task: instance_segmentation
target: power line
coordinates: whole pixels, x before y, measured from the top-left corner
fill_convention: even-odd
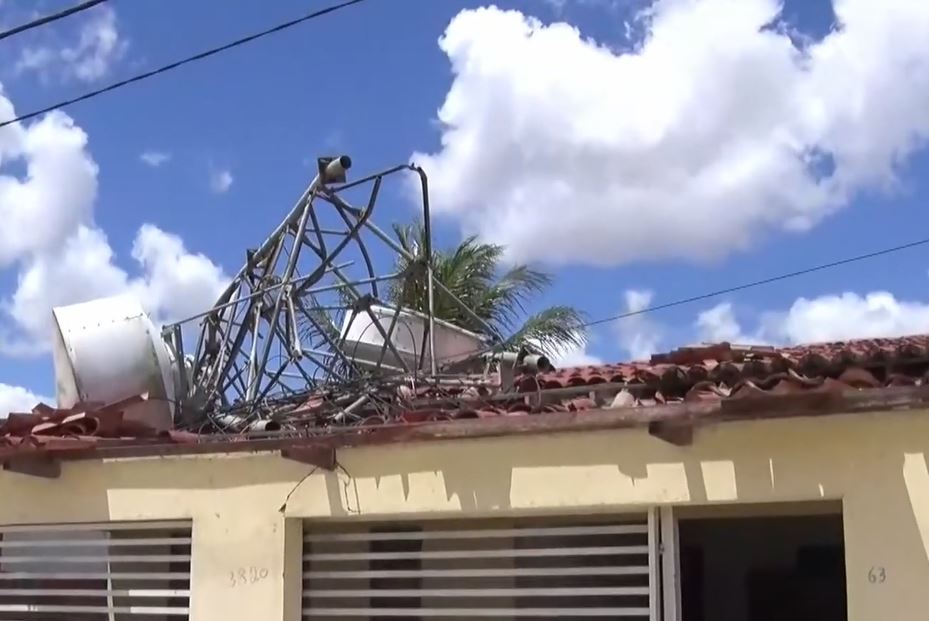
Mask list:
[[[79,13],[94,7],[107,1],[108,0],[88,0],[79,4],[56,13],[47,15],[2,32],[0,32],[0,40],[4,39],[41,26],[54,22],[74,14]]]
[[[77,13],[84,11],[107,1],[108,0],[88,0],[79,4],[59,12],[41,17],[29,22],[0,33],[0,40],[4,39],[41,26],[51,23]]]
[[[927,238],[864,254],[846,258],[787,273],[766,278],[689,297],[662,304],[599,319],[584,323],[579,327],[590,327],[656,311],[704,300],[804,275],[874,258],[929,244],[929,238]]]
[[[774,276],[685,298],[665,303],[594,320],[578,324],[576,328],[584,328],[591,327],[657,311],[705,300],[735,292],[757,287],[800,276],[878,257],[929,244],[929,237],[918,240],[868,253],[845,258],[799,270]],[[486,349],[477,349],[457,354],[455,357],[466,354],[476,354],[491,351],[491,347]]]
[[[313,12],[259,32],[163,66],[158,68],[117,82],[74,98],[63,101],[0,123],[0,128],[35,117],[48,112],[84,101],[131,84],[177,68],[192,62],[200,60],[287,29],[311,20],[364,1],[365,0],[349,0]]]

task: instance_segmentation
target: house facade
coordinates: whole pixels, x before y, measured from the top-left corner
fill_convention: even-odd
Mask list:
[[[592,408],[379,427],[312,438],[250,438],[190,442],[103,440],[87,444],[8,431],[0,488],[0,619],[119,618],[218,620],[328,618],[469,618],[814,619],[923,619],[929,606],[929,405],[929,394],[914,370],[908,383],[896,376],[902,368],[922,368],[917,356],[882,357],[883,370],[862,359],[814,378],[795,369],[776,382],[744,379],[742,396],[722,379],[715,383],[716,394],[694,376],[681,403],[613,394],[610,407],[598,407],[597,387],[618,381],[577,384],[589,389]],[[657,360],[650,366],[662,375],[682,364]],[[99,585],[77,575],[102,575]]]

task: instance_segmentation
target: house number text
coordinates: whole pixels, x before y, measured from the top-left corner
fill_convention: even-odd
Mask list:
[[[230,587],[241,587],[257,583],[264,580],[268,577],[269,573],[268,569],[264,567],[248,566],[250,567],[239,567],[228,572],[228,583]]]
[[[874,584],[881,584],[885,582],[887,577],[885,568],[881,566],[874,566],[869,570],[868,575],[868,579],[869,583]]]

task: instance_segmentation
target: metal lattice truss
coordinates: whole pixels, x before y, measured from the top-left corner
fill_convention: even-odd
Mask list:
[[[434,304],[434,286],[455,299],[432,275],[428,189],[426,176],[420,168],[408,165],[397,166],[348,184],[344,181],[352,160],[345,156],[319,159],[319,173],[281,224],[259,248],[248,252],[246,262],[210,311],[165,328],[165,338],[182,368],[177,392],[181,420],[189,423],[206,418],[223,427],[238,427],[269,418],[278,404],[305,400],[307,394],[322,387],[349,386],[366,377],[436,377],[444,362],[436,356]],[[384,180],[404,173],[417,175],[422,195],[422,214],[427,247],[415,256],[373,222],[372,218]],[[416,341],[416,355],[397,350],[398,331],[406,328],[398,320],[401,309],[390,301],[391,286],[426,274],[428,303],[420,316],[425,329]],[[348,335],[361,322],[381,349],[373,357],[368,350],[365,365],[360,364]],[[199,333],[194,351],[185,353],[184,334],[190,337],[197,320]],[[374,266],[387,264],[396,269],[383,273]],[[360,208],[348,202],[357,196]]]

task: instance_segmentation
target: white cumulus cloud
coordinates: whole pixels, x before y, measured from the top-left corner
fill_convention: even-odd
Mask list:
[[[873,292],[863,295],[848,292],[838,295],[828,295],[810,299],[798,298],[786,312],[767,317],[764,321],[763,331],[773,339],[797,343],[842,340],[857,338],[891,337],[919,333],[929,333],[929,303],[901,300],[888,292]]]
[[[171,154],[166,152],[149,150],[142,153],[139,155],[141,161],[149,166],[156,168],[170,161],[171,158]]]
[[[104,233],[98,229],[82,225],[57,251],[39,254],[26,261],[19,278],[18,287],[6,304],[7,315],[15,324],[14,336],[7,335],[6,342],[0,341],[0,348],[13,355],[28,355],[44,352],[48,347],[52,326],[51,308],[122,293],[132,293],[158,324],[178,320],[210,308],[229,280],[222,270],[203,255],[188,252],[179,237],[165,232],[152,224],[142,224],[133,243],[132,256],[138,264],[140,275],[133,277],[116,263],[114,254]]]
[[[115,257],[104,233],[98,229],[82,224],[57,248],[32,254],[22,262],[16,290],[4,304],[5,315],[13,322],[4,326],[6,334],[0,348],[9,354],[32,355],[44,352],[51,337],[51,309],[56,306],[71,304],[117,293],[126,290],[128,281],[125,272],[114,264]]]
[[[550,362],[557,368],[565,368],[596,365],[603,364],[603,360],[587,351],[587,345],[581,346],[570,346],[562,349],[550,357]]]
[[[228,280],[222,270],[203,255],[189,252],[179,237],[144,223],[137,232],[132,251],[136,270],[126,270],[119,264],[104,232],[93,223],[93,210],[96,199],[98,168],[87,148],[88,136],[64,113],[50,113],[37,122],[0,128],[0,166],[14,162],[22,164],[24,172],[17,174],[10,170],[0,175],[0,253],[0,268],[17,269],[16,290],[0,297],[0,353],[11,355],[35,355],[47,350],[50,336],[51,308],[120,293],[135,294],[157,321],[171,321],[210,307]],[[0,94],[0,112],[14,116],[12,103]]]
[[[513,259],[610,265],[633,261],[675,258],[706,260],[746,247],[772,230],[804,231],[847,203],[862,189],[893,189],[900,164],[929,138],[929,2],[910,0],[833,0],[839,26],[821,40],[795,44],[785,28],[771,27],[781,18],[778,0],[656,0],[643,14],[645,37],[630,51],[619,53],[586,37],[567,23],[544,24],[519,12],[488,8],[460,11],[438,42],[450,61],[454,79],[440,108],[441,147],[413,157],[429,174],[435,212],[458,218],[465,230],[507,246]]]
[[[225,193],[230,189],[234,179],[232,173],[227,169],[222,169],[220,170],[212,170],[210,176],[210,187],[213,192],[217,194]]]
[[[23,387],[0,383],[0,419],[6,418],[7,415],[12,412],[30,412],[34,406],[41,402],[49,404],[54,404],[54,400],[36,394]]]
[[[163,321],[179,320],[211,308],[229,280],[221,268],[204,255],[191,253],[185,247],[181,237],[165,232],[152,224],[144,224],[139,230],[133,244],[132,255],[142,269],[143,276],[130,282],[130,286],[150,314]]]
[[[731,303],[725,302],[699,313],[694,324],[699,340],[709,342],[727,341],[731,343],[788,345],[864,338],[895,337],[929,332],[929,302],[899,299],[890,292],[877,291],[865,294],[850,292],[809,298],[799,297],[786,310],[768,310],[756,317],[753,327],[746,329],[743,322],[737,318]]]
[[[695,324],[699,342],[726,342],[740,344],[759,344],[764,341],[760,335],[749,335],[744,333],[741,325],[737,318],[732,304],[728,302],[723,302],[698,314]]]
[[[92,82],[105,77],[110,73],[114,64],[124,56],[128,44],[120,35],[115,11],[106,4],[91,10],[91,15],[81,26],[77,33],[74,41],[63,45],[52,39],[38,46],[30,45],[23,49],[15,66],[17,72],[33,71],[38,73],[44,80],[54,75],[69,79],[74,78],[86,82]]]
[[[75,127],[71,119],[62,113],[55,112],[28,126],[12,125],[0,129],[0,166],[16,161],[25,163],[25,174],[21,176],[0,173],[0,251],[0,268],[6,267],[19,258],[31,253],[40,253],[58,248],[80,223],[90,218],[97,189],[97,166],[86,152],[87,136],[80,128]],[[4,118],[15,116],[9,100],[0,95],[0,109]]]
[[[616,324],[620,339],[620,345],[630,360],[646,360],[659,350],[664,331],[658,323],[652,320],[645,314],[627,316],[619,319]],[[624,313],[638,313],[651,306],[654,294],[651,290],[641,290],[631,289],[624,292]]]

